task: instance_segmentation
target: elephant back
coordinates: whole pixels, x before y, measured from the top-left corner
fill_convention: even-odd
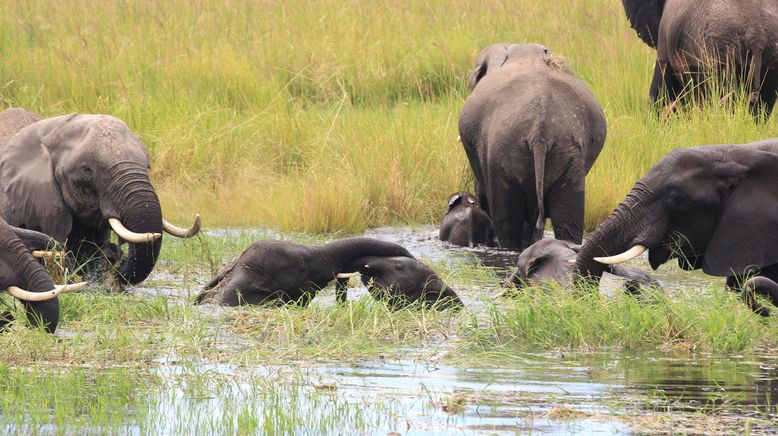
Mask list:
[[[13,136],[24,128],[34,123],[43,119],[43,117],[35,113],[30,112],[20,108],[8,108],[0,113],[0,149],[1,151]]]

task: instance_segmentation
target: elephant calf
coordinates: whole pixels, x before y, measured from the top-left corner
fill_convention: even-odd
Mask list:
[[[458,192],[449,197],[445,213],[439,231],[439,239],[456,245],[472,247],[480,244],[490,246],[496,245],[494,232],[490,216],[480,207],[476,197],[468,192]]]
[[[567,288],[575,287],[576,273],[576,261],[582,246],[571,242],[552,239],[543,239],[533,244],[520,254],[515,271],[507,279],[505,285],[528,286],[535,286],[549,282],[553,282]],[[610,273],[626,279],[624,286],[627,292],[633,294],[639,294],[642,287],[659,287],[658,283],[647,273],[639,269],[621,265],[612,265],[605,270]]]
[[[438,308],[443,309],[463,307],[463,304],[454,290],[449,287],[433,270],[417,260],[409,257],[380,257],[373,256],[358,259],[350,266],[345,269],[360,272],[361,280],[375,300],[384,301],[391,307],[395,309],[406,307],[416,302],[420,302],[428,308]],[[336,294],[338,302],[346,302],[345,279],[339,279]]]
[[[334,280],[340,274],[353,272],[350,268],[359,259],[371,256],[393,256],[414,258],[407,250],[398,244],[364,237],[354,237],[312,246],[287,241],[265,240],[254,243],[243,252],[237,259],[217,273],[196,298],[196,302],[214,301],[224,305],[233,306],[249,304],[283,304],[294,302],[306,306],[318,291]]]

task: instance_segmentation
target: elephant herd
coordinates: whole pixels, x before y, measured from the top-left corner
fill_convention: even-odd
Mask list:
[[[470,90],[459,116],[459,136],[474,176],[475,194],[460,191],[449,198],[440,228],[440,239],[456,245],[500,247],[523,250],[507,283],[522,287],[552,280],[568,287],[597,283],[605,271],[625,277],[630,291],[655,284],[647,272],[621,264],[646,252],[653,269],[674,258],[683,269],[701,269],[709,275],[726,277],[726,286],[742,292],[753,310],[765,316],[770,312],[752,297],[757,293],[778,305],[778,139],[739,145],[711,145],[674,150],[653,166],[635,185],[617,209],[583,242],[585,178],[606,142],[606,118],[590,89],[548,48],[535,44],[492,44],[480,52],[466,82]],[[13,107],[0,113],[0,287],[23,301],[30,323],[52,332],[58,327],[58,294],[84,287],[86,283],[56,286],[39,259],[60,256],[91,280],[120,286],[142,283],[152,271],[160,254],[163,232],[180,238],[194,237],[200,230],[199,214],[191,228],[179,228],[166,221],[148,173],[151,163],[147,149],[126,124],[113,116],[73,114],[47,118]],[[768,118],[778,95],[778,3],[773,0],[707,0],[623,0],[627,16],[640,38],[658,52],[649,94],[652,102],[666,101],[672,109],[704,93],[710,78],[731,72],[748,93],[750,107],[758,123]],[[349,279],[358,274],[372,296],[396,308],[415,302],[434,308],[458,308],[464,304],[436,273],[398,244],[358,236],[316,246],[269,240],[255,242],[205,285],[195,301],[227,305],[308,303],[320,289],[336,281],[336,300],[344,303]],[[541,240],[547,219],[552,222],[555,239]]]

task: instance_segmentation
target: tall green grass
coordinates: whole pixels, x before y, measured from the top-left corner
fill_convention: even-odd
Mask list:
[[[73,0],[66,2],[32,1],[0,3],[0,106],[20,106],[49,115],[78,111],[111,113],[126,121],[152,151],[152,175],[168,217],[187,221],[195,210],[202,213],[207,226],[265,226],[310,231],[355,231],[374,225],[438,221],[448,194],[471,186],[471,176],[461,145],[457,141],[457,114],[467,94],[465,79],[477,51],[493,42],[540,42],[568,59],[604,107],[610,128],[606,145],[588,180],[586,225],[590,229],[609,213],[647,168],[673,148],[708,143],[743,142],[775,135],[776,121],[755,125],[742,104],[733,109],[713,102],[682,112],[656,118],[646,99],[655,54],[631,31],[619,2],[606,0],[512,1],[302,1],[131,1]]]

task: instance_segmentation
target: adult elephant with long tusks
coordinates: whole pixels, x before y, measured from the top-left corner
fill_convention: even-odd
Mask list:
[[[734,82],[742,83],[751,93],[751,110],[756,116],[762,108],[768,116],[778,96],[778,3],[774,0],[622,0],[628,19],[640,38],[647,44],[658,51],[649,92],[652,103],[656,101],[662,93],[666,92],[670,101],[674,101],[691,89],[695,94],[701,93],[700,87],[709,81],[708,73],[718,71],[725,86]],[[731,80],[731,75],[735,76],[736,80]]]
[[[28,230],[17,229],[7,224],[4,220],[0,219],[0,290],[4,290],[23,302],[30,323],[34,326],[43,326],[47,331],[52,332],[56,330],[59,319],[59,303],[57,297],[60,293],[80,289],[84,287],[86,283],[62,286],[55,286],[51,278],[31,254],[29,250],[41,248],[41,241],[51,240],[46,235],[36,234]],[[24,242],[19,238],[18,233],[25,237]]]
[[[740,145],[712,145],[675,150],[658,162],[638,181],[621,204],[587,239],[577,258],[578,273],[589,279],[598,279],[609,265],[626,262],[648,250],[648,259],[653,269],[674,258],[683,269],[701,269],[709,275],[727,277],[729,287],[749,290],[762,294],[777,304],[776,295],[764,283],[778,281],[778,163],[778,139]],[[760,280],[747,280],[752,275],[762,276]]]
[[[122,282],[133,284],[143,281],[152,270],[159,255],[163,230],[178,237],[189,237],[197,233],[201,224],[198,216],[192,229],[181,229],[171,225],[163,219],[159,200],[149,178],[150,157],[144,145],[120,119],[106,115],[84,115],[72,114],[45,119],[21,109],[12,108],[0,113],[0,215],[11,224],[49,234],[75,254],[79,264],[113,251],[109,239],[112,229],[128,246],[127,255],[117,267]]]
[[[265,240],[254,243],[228,266],[219,271],[196,298],[196,302],[214,301],[224,305],[233,306],[248,304],[283,304],[294,302],[306,306],[317,292],[341,275],[356,272],[352,270],[355,260],[369,256],[398,256],[414,258],[407,250],[398,244],[364,237],[355,237],[312,246],[287,241]]]
[[[602,149],[606,134],[606,123],[602,109],[589,89],[543,46],[532,44],[494,44],[482,50],[470,75],[468,83],[472,92],[465,102],[459,117],[460,137],[475,177],[475,188],[480,206],[490,215],[499,245],[510,249],[526,247],[541,238],[546,218],[551,218],[556,238],[581,243],[583,231],[585,177]]]

